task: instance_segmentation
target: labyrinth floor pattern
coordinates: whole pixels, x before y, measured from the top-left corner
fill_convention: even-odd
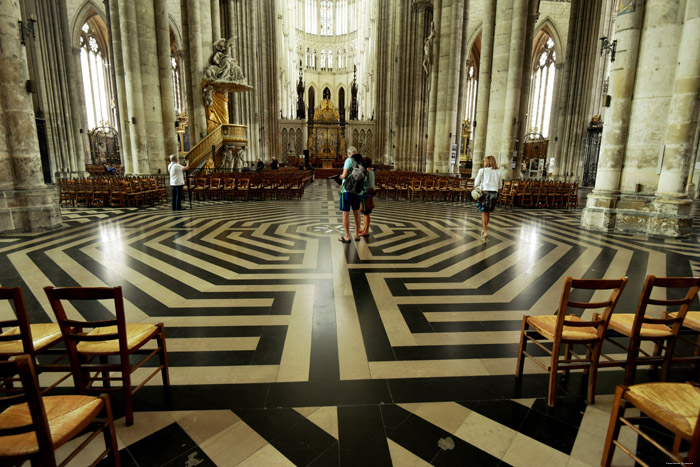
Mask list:
[[[168,398],[156,378],[135,396],[135,426],[126,428],[122,417],[116,423],[124,465],[187,465],[418,466],[422,465],[527,466],[579,466],[599,464],[615,385],[622,381],[620,370],[602,371],[595,406],[584,403],[585,381],[579,373],[560,383],[556,408],[546,407],[547,376],[532,365],[519,383],[513,376],[522,314],[553,314],[563,276],[592,278],[630,276],[619,309],[633,311],[646,274],[687,276],[700,271],[700,248],[697,235],[687,240],[668,240],[617,234],[606,235],[579,230],[580,210],[498,210],[491,219],[489,242],[481,242],[479,218],[472,203],[458,204],[380,200],[372,219],[372,237],[350,244],[339,243],[341,225],[336,184],[318,179],[300,201],[197,202],[188,210],[175,214],[165,205],[139,210],[66,209],[61,231],[0,237],[0,284],[23,286],[33,322],[52,320],[43,286],[123,286],[129,321],[165,322],[173,388]],[[107,316],[106,307],[73,310],[87,317]],[[120,399],[112,399],[117,417],[122,416]],[[0,309],[0,319],[10,310]]]

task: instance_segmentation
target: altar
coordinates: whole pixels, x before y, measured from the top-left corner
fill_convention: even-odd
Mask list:
[[[330,90],[326,88],[323,94],[324,98],[321,102],[319,107],[315,109],[313,120],[309,123],[308,146],[311,162],[314,166],[327,169],[342,165],[346,151],[345,124],[344,120],[341,120],[339,112],[334,107],[330,95]]]

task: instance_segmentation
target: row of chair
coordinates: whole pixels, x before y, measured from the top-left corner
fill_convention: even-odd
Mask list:
[[[512,207],[564,208],[576,208],[578,205],[578,183],[572,183],[559,182],[535,180],[506,180],[498,195],[498,204],[503,206]]]
[[[204,176],[195,176],[186,190],[190,191],[195,199],[204,200],[267,199],[273,197],[277,199],[301,199],[305,189],[312,180],[312,171],[265,171],[260,173],[215,173]]]
[[[167,190],[165,184],[165,177],[148,176],[142,177],[126,177],[105,176],[101,177],[70,179],[58,179],[60,206],[106,207],[107,206],[118,207],[151,205],[167,200]]]
[[[162,373],[163,385],[168,388],[169,382],[164,323],[126,323],[123,298],[121,287],[69,287],[63,288],[45,287],[44,289],[56,318],[56,323],[29,324],[23,292],[19,287],[0,287],[0,299],[9,301],[15,313],[15,319],[0,322],[0,359],[7,359],[18,355],[27,354],[36,366],[37,373],[48,372],[70,371],[78,393],[85,394],[90,392],[117,391],[122,393],[125,405],[126,425],[133,425],[133,394],[158,373]],[[79,309],[83,306],[97,305],[113,308],[114,318],[105,320],[68,319],[64,307],[65,301]],[[55,348],[63,341],[70,365],[55,362],[48,364],[38,364],[40,356]],[[159,356],[159,365],[136,387],[132,387],[131,374],[155,355]],[[152,341],[157,342],[155,348],[143,349],[144,345]],[[131,362],[131,356],[142,356],[141,361]],[[113,381],[121,381],[121,385],[116,387],[110,386]]]
[[[629,455],[642,465],[648,465],[632,450],[617,439],[622,425],[628,426],[667,455],[673,463],[693,462],[700,459],[700,386],[684,383],[666,383],[672,362],[698,362],[698,351],[691,357],[680,357],[675,355],[676,344],[683,326],[700,333],[700,312],[688,311],[700,288],[700,278],[662,278],[649,275],[646,280],[635,313],[618,313],[614,311],[627,282],[626,277],[614,280],[594,280],[565,278],[556,315],[523,316],[516,374],[518,378],[522,376],[525,356],[549,373],[548,406],[554,406],[557,374],[561,371],[566,376],[571,369],[585,369],[588,373],[587,401],[594,403],[597,371],[600,367],[619,366],[625,368],[624,385],[617,387],[601,465],[610,466],[615,448]],[[645,420],[650,418],[671,431],[674,437],[673,447],[668,448],[642,429]],[[661,382],[634,385],[636,368],[641,365],[662,366]],[[602,353],[604,342],[612,342],[626,351],[626,356],[618,360]],[[530,341],[549,355],[547,364],[527,351],[526,344]],[[643,417],[625,417],[625,409],[631,405],[641,410]],[[585,311],[596,310],[589,319],[570,312],[576,309]],[[691,442],[688,455],[681,454],[682,441]],[[586,355],[579,355],[574,352],[574,346],[584,346]],[[641,348],[644,341],[653,344],[651,352]],[[693,345],[700,350],[700,340]],[[662,306],[664,310],[651,310]],[[619,341],[623,337],[627,345]]]
[[[463,201],[471,198],[467,196],[473,187],[473,181],[463,179],[445,176],[439,176],[414,172],[376,172],[375,181],[377,196],[384,198],[405,199],[410,200]]]
[[[627,281],[626,277],[614,280],[594,280],[566,277],[556,315],[523,316],[516,376],[521,377],[525,356],[550,373],[548,400],[548,405],[554,406],[557,374],[561,371],[566,375],[571,369],[584,369],[588,371],[588,403],[594,403],[597,369],[602,366],[620,366],[625,368],[624,384],[630,385],[634,382],[636,367],[640,365],[662,366],[662,381],[667,378],[680,330],[683,325],[700,332],[700,312],[688,312],[689,308],[700,287],[700,278],[660,278],[651,275],[647,278],[635,313],[613,313]],[[609,341],[625,350],[627,357],[623,360],[616,360],[602,353],[603,341]],[[526,350],[528,340],[549,354],[549,364],[545,364]],[[607,299],[594,301],[571,298],[574,290],[581,295],[592,295],[595,299],[595,292],[609,291]],[[651,298],[654,289],[661,289],[672,296],[681,297],[672,299]],[[569,314],[573,309],[584,310],[601,310],[585,318],[576,314]],[[659,318],[649,313],[650,306],[661,306],[667,308]],[[583,345],[586,350],[585,356],[573,354],[573,345]],[[643,341],[654,343],[654,350],[650,353],[640,347]],[[618,340],[623,335],[629,342],[626,346]],[[563,344],[563,355],[560,348]]]

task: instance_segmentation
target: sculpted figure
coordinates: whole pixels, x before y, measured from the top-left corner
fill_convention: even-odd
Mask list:
[[[431,22],[431,28],[429,36],[425,39],[424,44],[424,59],[422,65],[425,73],[427,76],[430,72],[429,68],[431,64],[432,48],[432,43],[435,33],[435,27],[434,22]]]
[[[214,43],[214,53],[211,59],[211,63],[204,74],[204,79],[208,81],[239,81],[244,79],[243,73],[238,61],[233,58],[231,52],[231,48],[235,40],[234,37],[228,40],[220,39]]]

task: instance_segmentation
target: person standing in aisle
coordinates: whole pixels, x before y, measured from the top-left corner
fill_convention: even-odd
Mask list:
[[[178,157],[175,153],[170,156],[170,162],[168,169],[170,176],[170,183],[172,190],[172,210],[184,210],[182,203],[184,180],[183,170],[189,170],[189,163],[187,160],[185,166],[182,166],[178,161]]]
[[[498,191],[501,186],[501,174],[499,170],[494,156],[487,156],[484,162],[484,168],[479,169],[474,186],[482,189],[483,194],[477,201],[477,210],[481,212],[482,224],[481,238],[486,241],[488,237],[487,227],[490,220],[490,214],[495,208],[498,196]]]

